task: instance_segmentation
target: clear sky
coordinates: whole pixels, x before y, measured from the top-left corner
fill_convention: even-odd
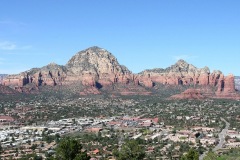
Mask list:
[[[173,64],[179,59],[184,59],[188,62],[198,67],[208,66],[212,70],[217,69],[222,70],[225,74],[232,73],[240,76],[240,0],[37,0],[0,0],[0,73],[18,73],[29,69],[33,67],[41,67],[51,62],[53,62],[64,65],[77,52],[92,46],[98,46],[106,49],[115,55],[119,62],[127,67],[134,72],[137,73],[145,69],[158,68],[164,68]]]

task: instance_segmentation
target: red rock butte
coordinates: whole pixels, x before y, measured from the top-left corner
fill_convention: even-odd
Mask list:
[[[148,88],[153,88],[156,83],[165,85],[174,86],[182,85],[189,86],[189,88],[202,87],[204,88],[209,87],[215,88],[214,92],[210,94],[214,98],[231,98],[238,99],[239,97],[235,90],[234,76],[232,75],[224,76],[221,71],[213,71],[211,74],[208,67],[201,68],[199,69],[183,60],[180,60],[175,64],[165,69],[161,69],[161,68],[146,70],[138,74],[133,74],[127,67],[120,65],[115,57],[111,53],[104,49],[95,46],[79,52],[74,55],[64,66],[51,63],[48,65],[41,68],[36,68],[14,75],[9,75],[2,80],[2,85],[11,87],[21,92],[26,92],[25,86],[29,84],[35,88],[42,86],[66,86],[78,83],[85,87],[83,90],[79,90],[80,95],[91,94],[101,94],[101,88],[111,88],[112,91],[116,90],[116,84],[122,86],[117,90],[121,94],[127,95],[127,93],[148,95],[150,94]],[[202,95],[199,93],[205,92],[204,90],[196,91],[190,90],[191,92],[187,91],[183,93],[186,97],[189,97],[185,95],[190,95],[194,97],[195,94]]]

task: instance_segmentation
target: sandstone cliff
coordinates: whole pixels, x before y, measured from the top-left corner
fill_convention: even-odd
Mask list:
[[[210,71],[208,67],[206,67],[199,69],[183,60],[179,60],[178,62],[170,67],[163,69],[159,68],[159,69],[146,70],[140,73],[141,77],[147,77],[151,78],[153,82],[156,82],[169,85],[217,85],[218,81],[219,78],[222,73],[219,71],[215,71],[211,74]]]
[[[158,69],[146,70],[138,74],[133,74],[124,66],[119,64],[116,58],[107,50],[97,47],[91,47],[77,53],[69,60],[65,66],[58,65],[54,63],[50,63],[50,64],[41,68],[34,68],[16,75],[10,75],[4,78],[2,82],[3,85],[12,87],[20,91],[24,91],[24,86],[31,85],[31,88],[38,89],[39,86],[58,86],[65,85],[63,86],[79,83],[83,86],[83,90],[79,90],[79,94],[100,94],[99,89],[116,93],[116,91],[121,94],[142,94],[146,95],[150,94],[148,88],[153,88],[156,83],[173,86],[182,85],[192,87],[194,88],[199,86],[206,87],[213,87],[215,91],[213,92],[212,96],[219,97],[227,97],[236,96],[234,80],[234,75],[225,76],[219,71],[213,71],[211,74],[208,67],[200,68],[200,69],[190,64],[183,60],[180,60],[175,64],[165,69]],[[192,91],[183,94],[193,96],[196,94]],[[212,93],[208,92],[209,96]],[[201,95],[198,92],[197,95]]]
[[[236,93],[235,86],[235,82],[234,75],[230,74],[228,76],[224,77],[225,76],[220,76],[219,82],[218,84],[218,88],[216,94],[217,97],[222,98],[231,98],[240,99],[240,96]]]
[[[66,68],[63,66],[58,65],[54,63],[50,63],[50,64],[41,68],[34,68],[28,71],[26,71],[16,75],[10,75],[3,79],[2,84],[6,86],[17,87],[22,87],[28,84],[35,84],[36,86],[47,85],[51,85],[53,86],[59,84],[57,85],[61,85],[62,81],[66,78]]]
[[[202,90],[194,89],[187,89],[187,90],[180,94],[176,94],[178,95],[171,96],[171,99],[198,99],[198,100],[206,98],[201,91]]]
[[[178,95],[172,97],[174,98],[182,99],[187,98],[195,98],[197,99],[204,98],[199,95],[204,95],[204,97],[225,98],[234,98],[238,99],[240,95],[236,94],[235,87],[234,76],[231,74],[225,77],[221,71],[213,71],[211,74],[208,67],[198,68],[190,64],[183,60],[179,60],[178,62],[170,67],[163,69],[159,68],[159,69],[146,70],[140,73],[140,77],[144,79],[146,78],[150,79],[155,83],[159,83],[167,85],[185,85],[191,87],[198,88],[202,89],[194,90],[195,89],[188,90]],[[216,91],[210,91],[209,87]]]
[[[0,95],[2,94],[6,95],[19,93],[17,91],[6,86],[4,86],[0,84]]]
[[[50,64],[41,68],[34,68],[16,75],[10,75],[5,78],[2,82],[3,85],[12,87],[17,90],[22,91],[22,87],[29,84],[34,85],[37,87],[47,85],[51,86],[60,85],[69,85],[74,84],[77,82],[81,82],[81,85],[85,86],[84,91],[78,91],[82,94],[85,94],[81,92],[94,93],[94,94],[101,93],[93,88],[99,89],[105,87],[112,86],[117,83],[120,83],[125,85],[139,83],[135,76],[124,66],[119,64],[117,60],[111,53],[104,49],[97,47],[91,47],[87,49],[82,51],[81,51],[76,54],[69,60],[65,66],[58,65],[54,63],[50,63]]]

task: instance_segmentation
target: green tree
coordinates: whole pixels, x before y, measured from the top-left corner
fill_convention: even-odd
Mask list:
[[[38,144],[34,144],[29,148],[32,149],[34,151],[38,146],[36,145]]]
[[[90,158],[87,154],[86,152],[81,152],[82,146],[77,140],[67,137],[68,138],[61,139],[57,147],[56,152],[56,156],[58,160],[89,160]]]
[[[182,160],[199,160],[199,154],[195,149],[191,148],[186,155],[182,156],[181,159]]]
[[[27,160],[31,159],[36,160],[42,160],[42,157],[41,156],[37,156],[34,152],[34,154],[29,154],[22,156],[23,157],[19,159],[22,160]]]
[[[87,154],[81,153],[79,155],[78,153],[74,159],[75,160],[89,160],[90,158]]]
[[[1,156],[2,152],[3,148],[2,150],[1,142],[0,144],[0,160],[1,160]]]
[[[204,157],[204,160],[216,160],[218,157],[215,153],[211,152],[207,152],[209,153],[205,156],[207,157]]]
[[[15,142],[15,139],[12,135],[12,142]]]
[[[134,140],[130,140],[128,141],[123,145],[122,146],[120,151],[116,150],[113,153],[113,154],[116,158],[118,160],[143,160],[145,157],[145,152],[143,146],[139,145],[138,141]]]

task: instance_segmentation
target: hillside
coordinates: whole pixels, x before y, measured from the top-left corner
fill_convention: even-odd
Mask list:
[[[61,86],[70,92],[78,93],[81,95],[102,94],[103,93],[107,94],[126,95],[145,95],[158,94],[169,89],[178,91],[177,93],[184,91],[183,88],[197,88],[201,90],[197,92],[208,92],[203,95],[207,97],[232,98],[236,99],[239,95],[236,95],[233,75],[224,76],[221,71],[213,71],[211,74],[209,67],[198,68],[191,64],[188,64],[185,60],[180,60],[171,66],[165,69],[160,69],[162,68],[145,70],[138,74],[134,74],[126,67],[120,64],[112,53],[102,48],[94,46],[78,52],[64,65],[60,65],[52,63],[40,68],[34,68],[15,75],[9,75],[3,79],[2,83],[4,86],[8,86],[20,92],[25,92],[40,91],[39,89],[44,86]],[[175,93],[174,91],[170,93]]]

